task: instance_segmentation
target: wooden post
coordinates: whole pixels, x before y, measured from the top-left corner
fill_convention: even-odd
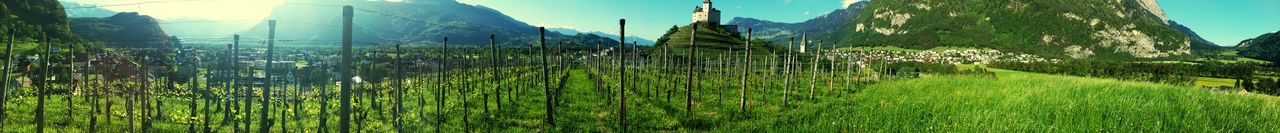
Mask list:
[[[784,85],[783,87],[784,89],[782,105],[785,108],[789,99],[790,88],[791,82],[790,82],[792,70],[791,71],[792,63],[791,65],[792,57],[792,50],[795,40],[794,38],[791,38],[788,44],[787,49],[785,54],[786,54],[785,58],[783,62],[784,67]]]
[[[685,113],[691,118],[693,118],[693,60],[697,60],[698,48],[698,25],[699,24],[695,23],[690,26],[689,43],[689,48],[692,48],[689,51],[689,57],[688,64],[685,64],[685,73],[684,98],[684,105]]]
[[[495,100],[496,102],[495,107],[496,111],[501,109],[501,101],[502,91],[500,75],[498,69],[498,64],[500,64],[498,57],[498,52],[495,40],[496,36],[492,33],[489,37],[489,43],[491,54],[491,72],[493,80],[491,81],[495,84],[494,88],[495,94]]]
[[[341,104],[340,111],[340,133],[346,133],[350,132],[351,126],[351,97],[352,89],[351,89],[353,82],[351,78],[353,77],[353,71],[351,70],[352,60],[352,55],[351,51],[352,43],[352,35],[353,7],[348,5],[343,7],[343,25],[341,57],[341,62],[339,66],[341,84],[340,91]]]
[[[619,73],[620,77],[618,79],[620,83],[620,89],[619,93],[620,97],[620,125],[622,132],[627,132],[626,115],[626,92],[627,82],[626,82],[628,78],[626,74],[627,65],[626,60],[628,59],[624,57],[626,53],[625,33],[625,19],[620,19],[620,34],[619,38],[621,47],[620,46],[619,63]]]
[[[539,27],[540,38],[539,39],[540,48],[542,59],[541,65],[542,69],[542,78],[544,90],[546,115],[544,121],[545,125],[544,126],[544,131],[550,131],[555,124],[554,117],[553,99],[551,91],[550,82],[549,83],[550,78],[548,74],[550,73],[550,69],[548,67],[548,61],[546,47],[546,41],[545,34],[546,30],[545,27]]]
[[[267,45],[266,62],[264,70],[265,79],[264,83],[264,87],[262,97],[262,107],[260,115],[259,130],[260,133],[266,133],[270,132],[270,128],[273,124],[269,117],[270,106],[274,106],[270,102],[272,94],[271,95],[271,90],[274,81],[272,71],[274,60],[273,56],[274,52],[274,46],[275,30],[276,20],[268,20],[269,27],[269,31]]]
[[[36,125],[36,133],[43,133],[45,125],[44,126],[45,98],[46,91],[48,87],[48,78],[49,72],[48,70],[50,66],[49,62],[50,62],[52,58],[51,54],[52,48],[47,35],[42,34],[44,41],[39,43],[44,43],[45,49],[39,53],[44,53],[44,59],[42,67],[43,71],[41,75],[39,80],[41,81],[36,94],[38,98],[35,111],[36,119],[33,121]]]
[[[396,56],[394,61],[396,72],[394,72],[396,75],[395,82],[394,82],[396,86],[395,90],[396,94],[396,106],[394,110],[395,124],[396,132],[400,133],[404,132],[403,127],[403,119],[402,115],[403,111],[403,100],[405,91],[403,86],[404,78],[403,73],[407,72],[403,67],[403,61],[404,54],[401,48],[401,44],[395,44]]]
[[[0,87],[0,122],[4,122],[7,117],[7,108],[6,104],[8,100],[7,96],[10,84],[10,80],[9,71],[10,73],[12,68],[11,66],[13,58],[13,43],[16,38],[16,29],[11,28],[8,32],[9,36],[5,51],[5,63],[3,67],[3,72],[0,72],[1,76],[3,76],[3,84],[4,86]],[[6,128],[5,127],[6,124],[0,124],[0,132],[4,132]]]
[[[442,53],[439,60],[440,66],[439,66],[437,86],[437,92],[436,100],[437,104],[436,108],[437,120],[436,126],[435,128],[437,133],[441,132],[441,128],[443,125],[445,119],[443,113],[443,107],[445,107],[445,98],[446,94],[444,90],[447,83],[447,70],[449,66],[448,53],[448,37],[445,37],[443,41]]]
[[[745,64],[742,75],[741,81],[741,85],[740,95],[741,95],[739,107],[739,113],[746,113],[746,108],[747,88],[747,80],[750,75],[751,67],[751,45],[752,35],[753,29],[749,28],[747,34],[746,43],[744,47],[746,51],[745,58]]]
[[[816,78],[819,73],[818,66],[818,59],[820,55],[821,54],[819,50],[815,49],[811,53],[812,57],[813,55],[811,64],[812,68],[810,71],[811,74],[809,94],[809,98],[811,101],[814,97],[814,94],[816,86],[817,80]],[[807,39],[807,33],[802,33],[803,42],[805,47],[807,47],[808,40]],[[821,44],[817,44],[819,45],[815,48],[821,47]]]

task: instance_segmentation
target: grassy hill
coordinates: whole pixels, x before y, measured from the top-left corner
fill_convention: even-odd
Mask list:
[[[1101,79],[1048,75],[1011,71],[997,70],[998,78],[984,78],[965,76],[934,76],[917,79],[886,82],[869,86],[852,95],[791,110],[769,114],[762,119],[740,122],[722,129],[728,130],[759,131],[836,131],[855,132],[878,131],[940,132],[971,132],[994,131],[1023,132],[1121,132],[1156,131],[1195,132],[1277,132],[1280,126],[1280,98],[1266,95],[1216,91],[1158,84],[1129,82]]]
[[[744,36],[747,31],[733,31],[717,25],[713,25],[702,23],[697,23],[697,42],[696,46],[705,54],[718,54],[729,50],[738,51],[744,50],[745,41]],[[658,39],[654,46],[659,49],[665,46],[670,46],[673,55],[687,55],[690,47],[690,39],[692,32],[692,25],[674,26],[663,36]],[[767,54],[771,51],[782,52],[785,47],[785,42],[770,42],[756,37],[752,43],[752,47],[756,55]]]

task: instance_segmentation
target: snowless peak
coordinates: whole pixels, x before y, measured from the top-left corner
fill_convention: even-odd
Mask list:
[[[1157,0],[1139,0],[1140,4],[1150,13],[1154,15],[1159,18],[1160,18],[1161,22],[1165,23],[1167,26],[1168,22],[1168,19],[1165,13],[1162,9],[1160,5],[1155,1]]]

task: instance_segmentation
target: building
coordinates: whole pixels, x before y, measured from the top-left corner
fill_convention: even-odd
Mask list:
[[[720,11],[713,7],[711,0],[704,0],[702,5],[695,8],[692,15],[692,23],[705,22],[711,24],[719,24],[720,20]]]

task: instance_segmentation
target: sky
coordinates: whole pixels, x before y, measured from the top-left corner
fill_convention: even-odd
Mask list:
[[[463,3],[488,7],[535,26],[573,29],[585,32],[599,31],[614,34],[618,32],[617,19],[627,19],[628,36],[637,36],[651,40],[655,40],[671,26],[688,24],[694,7],[700,5],[702,0],[457,0]],[[1205,38],[1220,45],[1232,46],[1244,39],[1252,38],[1262,34],[1280,30],[1280,0],[1158,0],[1170,18],[1192,29]],[[169,19],[188,18],[232,21],[257,22],[269,15],[272,7],[283,4],[285,0],[62,0],[64,1],[103,5],[114,5],[103,7],[120,12],[139,12],[162,20]],[[735,17],[748,17],[780,22],[799,22],[819,16],[844,7],[848,4],[859,0],[713,0],[714,6],[722,11],[722,21],[726,22]],[[389,0],[397,2],[411,2],[414,0]]]
[[[1280,0],[1159,0],[1159,2],[1169,18],[1191,29],[1204,38],[1219,45],[1228,46],[1234,46],[1246,39],[1250,39],[1266,33],[1280,31]]]

